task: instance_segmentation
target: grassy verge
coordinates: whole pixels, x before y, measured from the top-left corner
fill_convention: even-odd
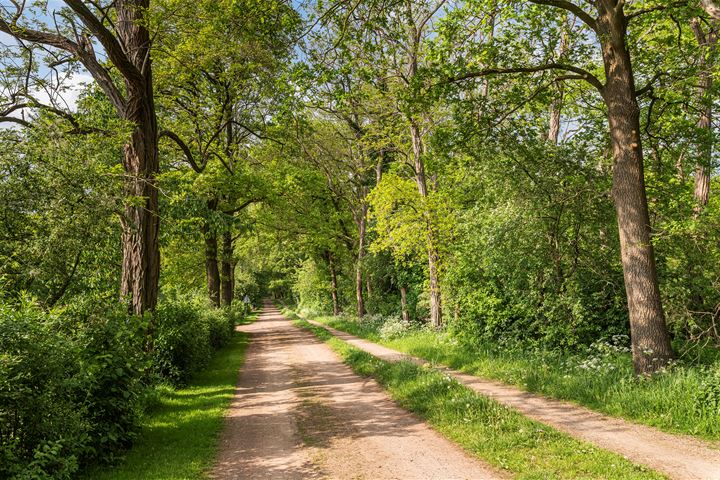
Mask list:
[[[167,387],[159,389],[158,405],[150,411],[143,422],[141,433],[124,461],[118,465],[89,472],[85,478],[96,480],[181,480],[205,478],[205,473],[210,466],[217,449],[217,439],[223,424],[224,413],[233,397],[239,368],[242,363],[247,342],[247,335],[236,331],[231,341],[217,353],[206,370],[196,375],[186,388],[174,389]]]
[[[412,330],[394,339],[382,338],[378,326],[336,317],[319,317],[314,319],[332,327],[392,348],[396,350],[475,375],[497,380],[558,399],[572,401],[609,415],[625,418],[673,433],[687,434],[713,440],[720,440],[720,361],[712,359],[705,365],[681,364],[651,378],[638,378],[633,373],[629,355],[600,344],[583,356],[573,356],[552,352],[507,351],[490,346],[471,346],[458,342],[446,333],[423,330]]]
[[[297,320],[296,324],[311,331],[336,351],[353,370],[362,375],[375,378],[401,406],[419,415],[437,430],[467,450],[494,467],[513,473],[518,479],[544,479],[548,478],[567,479],[655,479],[664,477],[643,467],[634,465],[620,456],[573,439],[556,430],[529,419],[516,412],[478,394],[438,371],[405,362],[392,363],[383,361],[351,346],[303,320]]]

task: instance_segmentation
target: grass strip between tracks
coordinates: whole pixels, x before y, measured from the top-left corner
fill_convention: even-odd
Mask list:
[[[515,411],[472,391],[447,375],[428,366],[424,367],[407,362],[386,362],[352,346],[333,336],[326,330],[295,317],[295,324],[310,331],[327,344],[358,374],[375,379],[400,406],[418,415],[436,430],[472,454],[501,471],[506,471],[516,478],[527,479],[561,478],[566,479],[656,479],[665,477],[642,466],[632,464],[621,456],[574,439],[563,433],[526,417]]]

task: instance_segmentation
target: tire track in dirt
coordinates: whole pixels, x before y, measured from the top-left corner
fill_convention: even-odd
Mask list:
[[[515,409],[526,416],[564,432],[576,438],[621,455],[635,463],[640,464],[679,480],[720,480],[720,443],[708,442],[687,436],[670,434],[654,428],[629,422],[621,419],[604,415],[573,404],[530,393],[511,386],[440,366],[439,368],[473,390],[500,403]],[[421,365],[428,361],[396,351],[332,328],[318,322],[309,321],[314,325],[324,328],[337,337],[355,347],[386,361],[406,360]]]
[[[374,381],[354,374],[329,347],[310,334],[294,326],[275,309],[267,304],[258,320],[240,328],[251,336],[234,399],[227,414],[225,428],[221,436],[219,455],[210,476],[217,479],[261,478],[284,479],[314,479],[327,478],[350,479],[496,479],[504,476],[472,457],[431,429],[418,418],[397,406]]]

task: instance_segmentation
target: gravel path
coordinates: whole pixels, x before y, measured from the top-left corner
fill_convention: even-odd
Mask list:
[[[600,414],[567,402],[563,402],[523,391],[517,388],[456,371],[445,367],[446,372],[468,387],[481,394],[513,408],[531,418],[556,428],[576,438],[586,441],[604,449],[618,453],[635,463],[641,464],[674,478],[684,480],[720,480],[720,444],[711,442],[706,442],[687,436],[669,434],[656,429]],[[401,353],[313,321],[315,325],[323,327],[342,340],[379,358],[390,361],[407,360],[424,365],[424,360]]]
[[[217,479],[263,478],[272,479],[495,479],[503,476],[469,455],[428,427],[416,417],[397,406],[373,380],[356,376],[330,349],[311,334],[295,327],[275,309],[267,304],[257,322],[240,328],[252,336],[239,379],[236,396],[227,414],[219,455],[211,476]]]

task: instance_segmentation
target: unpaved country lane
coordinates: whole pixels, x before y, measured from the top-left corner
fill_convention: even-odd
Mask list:
[[[396,405],[373,380],[357,376],[324,344],[309,333],[295,327],[274,308],[267,304],[257,322],[240,328],[252,336],[239,379],[236,395],[227,415],[218,458],[210,476],[219,479],[321,479],[493,479],[502,477],[429,428],[417,418]]]
[[[515,387],[482,378],[441,366],[436,366],[471,389],[500,403],[515,409],[528,417],[558,429],[576,438],[621,455],[635,463],[640,464],[679,480],[720,480],[720,443],[705,441],[687,436],[670,434],[657,429],[601,414],[579,406],[523,391]],[[309,323],[324,328],[337,337],[355,347],[387,361],[407,360],[421,365],[428,362],[334,329],[315,321]]]

